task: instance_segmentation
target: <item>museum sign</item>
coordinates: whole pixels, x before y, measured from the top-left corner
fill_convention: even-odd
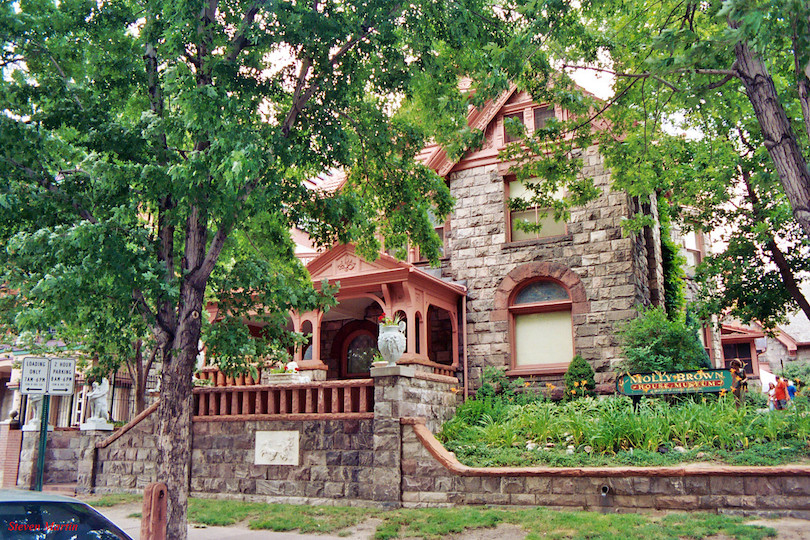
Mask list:
[[[616,382],[617,392],[629,396],[649,396],[669,394],[717,392],[728,392],[732,391],[733,375],[729,370],[699,370],[695,371],[671,372],[659,372],[632,374],[625,374],[618,377]]]

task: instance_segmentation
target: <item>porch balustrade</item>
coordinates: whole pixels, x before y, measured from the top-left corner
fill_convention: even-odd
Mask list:
[[[291,416],[312,418],[338,416],[342,417],[372,418],[374,407],[374,379],[356,379],[317,382],[229,387],[202,387],[194,389],[194,399],[195,421],[234,419],[245,419],[245,417],[265,417],[274,418]]]

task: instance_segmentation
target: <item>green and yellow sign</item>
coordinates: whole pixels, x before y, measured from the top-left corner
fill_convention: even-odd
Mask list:
[[[731,391],[734,375],[728,370],[699,370],[695,371],[673,372],[659,372],[621,375],[616,380],[617,392],[629,396],[642,396],[670,394]]]

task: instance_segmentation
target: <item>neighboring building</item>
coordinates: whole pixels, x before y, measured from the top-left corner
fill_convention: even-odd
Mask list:
[[[635,236],[624,234],[622,221],[639,212],[649,212],[658,220],[655,205],[611,189],[610,176],[596,147],[582,149],[583,174],[592,178],[602,194],[585,207],[573,209],[567,224],[546,218],[542,232],[529,234],[514,227],[517,220],[538,220],[536,210],[510,212],[507,201],[525,190],[498,155],[510,138],[504,128],[504,118],[522,119],[529,134],[553,116],[565,117],[565,111],[532,102],[528,95],[512,89],[484,107],[469,114],[469,124],[485,133],[484,145],[454,162],[437,145],[426,147],[419,158],[445,178],[457,205],[445,223],[435,223],[445,246],[440,268],[429,268],[416,249],[409,250],[408,261],[398,261],[384,254],[372,263],[359,258],[351,246],[338,246],[314,258],[305,256],[314,284],[325,278],[341,284],[338,306],[325,315],[317,312],[293,315],[292,329],[313,334],[313,344],[295,356],[308,369],[321,370],[329,378],[366,376],[371,352],[376,346],[377,316],[381,313],[400,313],[408,324],[408,347],[403,362],[427,363],[462,375],[471,388],[478,385],[485,366],[504,367],[508,375],[540,380],[560,380],[575,353],[583,356],[594,368],[602,391],[612,391],[612,364],[621,357],[615,334],[616,325],[635,317],[637,304],[661,304],[663,289],[659,230],[654,226]],[[332,174],[313,180],[313,188],[339,189],[339,175]],[[306,243],[297,238],[299,251],[307,251]]]
[[[23,423],[31,419],[27,404],[27,397],[19,393],[19,384],[20,370],[13,366],[28,356],[36,356],[21,348],[6,346],[0,348],[0,421],[7,421],[12,411],[19,413],[17,420]],[[88,388],[82,375],[77,373],[73,396],[53,396],[49,409],[49,424],[57,428],[77,427],[86,419],[86,393]],[[112,421],[127,422],[136,415],[133,384],[124,367],[111,378],[111,390],[108,396],[108,410]],[[157,383],[156,374],[149,377],[148,387],[153,388]]]
[[[756,323],[747,325],[727,317],[715,320],[715,324],[705,327],[700,336],[715,368],[728,368],[732,360],[739,359],[744,365],[749,377],[759,378],[761,368],[771,373],[779,372],[790,362],[810,362],[810,321],[804,313],[800,311],[789,315],[787,324],[778,326],[771,335],[767,335],[763,327]],[[697,290],[693,280],[696,266],[708,255],[712,253],[712,240],[708,234],[698,231],[684,232],[673,226],[672,239],[681,248],[681,254],[686,260],[685,271],[687,280],[686,287],[686,301],[696,300]],[[805,287],[803,291],[805,295],[810,294],[810,287]],[[717,326],[721,329],[718,335]]]

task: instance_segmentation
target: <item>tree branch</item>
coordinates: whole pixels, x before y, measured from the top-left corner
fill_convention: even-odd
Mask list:
[[[777,267],[781,276],[786,289],[795,302],[796,301],[805,315],[810,319],[810,304],[802,292],[797,282],[793,271],[784,254],[778,246],[773,235],[769,233],[769,238],[765,245],[771,254],[771,259]],[[747,191],[746,195],[752,206],[753,217],[756,222],[765,222],[764,217],[762,213],[760,201],[750,182],[750,175],[748,171],[742,171],[743,178]]]
[[[192,286],[199,287],[203,286],[213,270],[217,260],[232,229],[234,221],[232,219],[227,222],[220,224],[209,246],[204,258],[200,264],[189,274],[188,279]],[[248,183],[236,199],[236,206],[245,201],[249,195],[257,185],[257,181],[253,181]]]
[[[305,78],[311,66],[311,62],[309,58],[305,58],[302,64],[293,98],[293,102],[289,111],[281,127],[283,136],[287,137],[299,114],[304,108],[319,87],[323,77],[322,75],[313,80],[306,92],[302,96],[301,91]],[[337,51],[329,58],[329,66],[334,67],[341,58],[353,48],[356,44],[365,39],[375,31],[375,28],[369,24],[362,25],[364,33],[352,37]],[[389,18],[400,9],[400,5],[396,4],[383,19]]]
[[[33,169],[18,162],[12,158],[1,156],[0,157],[16,168],[20,169],[24,174],[50,193],[67,202],[76,210],[81,218],[93,224],[97,224],[98,222],[91,212],[86,209],[76,201],[69,197],[56,186],[43,174],[38,173]],[[78,169],[70,172],[78,172]]]
[[[259,10],[259,4],[253,4],[244,14],[239,30],[231,42],[230,50],[226,57],[226,62],[233,62],[242,50],[248,46],[249,42],[245,36],[249,28],[253,22]]]

